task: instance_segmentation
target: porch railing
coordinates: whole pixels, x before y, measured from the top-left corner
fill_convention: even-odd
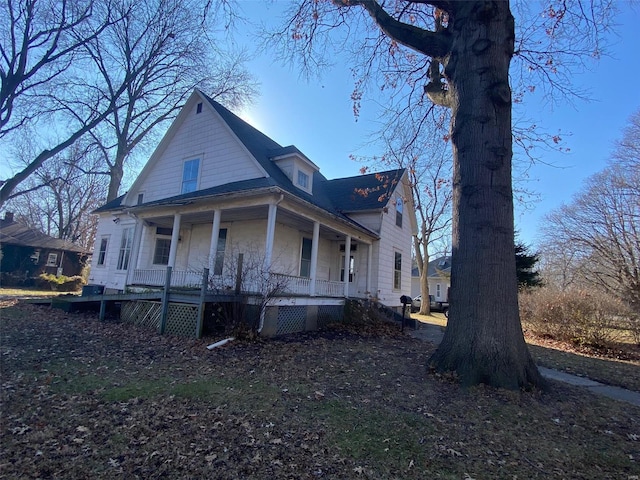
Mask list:
[[[164,286],[167,273],[165,269],[134,269],[132,280],[132,285],[155,286],[160,287]],[[171,277],[171,287],[200,288],[202,281],[202,272],[189,271],[173,270]]]
[[[286,294],[299,295],[310,295],[311,283],[309,278],[272,273],[270,287],[278,287],[279,292]],[[166,279],[166,270],[162,269],[135,269],[133,273],[131,285],[146,286],[163,287]],[[171,277],[171,287],[200,288],[202,281],[202,273],[194,271],[173,270]],[[316,296],[333,297],[344,297],[344,282],[334,281],[316,280],[315,289]],[[250,286],[246,285],[249,289],[253,291]]]
[[[316,294],[320,296],[337,297],[344,297],[344,282],[332,281],[316,280]]]

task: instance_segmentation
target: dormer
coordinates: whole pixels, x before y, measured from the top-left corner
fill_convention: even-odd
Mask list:
[[[319,171],[319,168],[300,151],[295,146],[291,145],[272,152],[270,159],[281,169],[296,187],[310,194],[313,194],[313,177],[315,172]]]

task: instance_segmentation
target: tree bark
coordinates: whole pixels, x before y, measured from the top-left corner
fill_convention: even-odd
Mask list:
[[[512,389],[541,387],[545,384],[527,349],[519,317],[514,245],[514,225],[511,169],[512,153],[511,118],[511,93],[509,83],[509,65],[513,55],[515,28],[508,2],[463,1],[455,2],[449,24],[453,40],[451,55],[443,62],[452,106],[451,138],[454,158],[453,203],[452,266],[449,319],[443,340],[429,361],[430,366],[440,372],[455,371],[463,385],[485,384]]]

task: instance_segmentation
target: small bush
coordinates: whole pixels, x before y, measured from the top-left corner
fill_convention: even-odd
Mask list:
[[[546,288],[521,293],[519,300],[521,319],[525,330],[535,335],[582,345],[587,345],[601,348],[609,346],[620,338],[621,329],[627,328],[627,319],[631,317],[628,308],[619,301],[601,293],[588,292],[583,290],[557,291]]]
[[[83,277],[79,276],[68,277],[63,275],[59,276],[51,274],[46,274],[44,273],[39,275],[37,284],[42,288],[50,288],[55,291],[70,292],[78,291],[84,283]]]

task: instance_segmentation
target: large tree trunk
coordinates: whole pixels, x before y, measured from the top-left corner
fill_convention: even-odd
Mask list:
[[[511,121],[511,93],[509,85],[509,67],[514,45],[514,22],[508,2],[463,1],[455,3],[455,13],[450,20],[454,41],[451,56],[444,61],[452,107],[451,136],[454,156],[453,239],[449,322],[442,342],[429,361],[437,371],[456,371],[463,385],[484,384],[513,389],[543,386],[543,381],[527,349],[519,319],[514,248],[514,225],[511,168],[512,152]]]
[[[114,200],[119,196],[119,191],[124,174],[124,160],[126,155],[121,148],[118,148],[113,166],[110,167],[109,176],[110,177],[109,182],[107,198],[107,202]]]

